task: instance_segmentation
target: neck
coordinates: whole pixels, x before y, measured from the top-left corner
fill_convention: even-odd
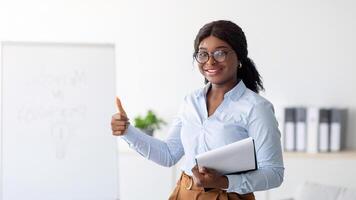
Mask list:
[[[238,80],[234,80],[223,84],[212,84],[209,92],[211,96],[223,98],[224,95],[234,87],[236,86],[239,81]]]

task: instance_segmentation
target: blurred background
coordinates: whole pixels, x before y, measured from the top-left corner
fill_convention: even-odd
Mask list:
[[[281,0],[259,1],[223,0],[219,1],[205,0],[188,1],[138,0],[70,0],[57,1],[53,0],[0,0],[0,41],[11,41],[97,43],[111,43],[115,45],[116,79],[116,93],[120,98],[129,118],[145,114],[150,108],[168,124],[156,131],[154,137],[164,139],[167,135],[169,124],[175,115],[184,96],[194,90],[203,86],[203,79],[193,62],[193,41],[200,27],[213,20],[223,19],[230,20],[241,26],[247,38],[249,53],[249,57],[253,59],[263,79],[265,91],[260,94],[273,103],[283,136],[284,134],[284,107],[301,107],[346,108],[348,112],[344,147],[341,152],[325,153],[301,153],[289,152],[284,155],[285,169],[285,180],[281,187],[265,192],[256,192],[257,199],[265,200],[293,198],[298,194],[297,187],[321,187],[321,191],[330,191],[327,186],[333,186],[337,192],[355,190],[356,166],[356,81],[354,77],[356,73],[356,2],[351,0]],[[118,140],[118,147],[120,199],[126,200],[145,199],[167,199],[180,173],[179,166],[171,168],[164,168],[144,159],[128,148],[125,142]],[[114,100],[111,113],[115,113]],[[321,185],[306,185],[309,182]],[[108,126],[111,116],[108,116]]]

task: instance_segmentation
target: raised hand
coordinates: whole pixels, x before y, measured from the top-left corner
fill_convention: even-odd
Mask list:
[[[127,115],[123,107],[119,98],[117,96],[115,100],[116,103],[117,113],[112,116],[111,124],[112,134],[115,136],[119,136],[124,135],[128,127],[129,123]]]

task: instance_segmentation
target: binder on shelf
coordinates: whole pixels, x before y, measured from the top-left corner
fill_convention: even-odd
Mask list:
[[[281,141],[282,149],[284,149],[284,121],[285,121],[284,118],[284,113],[285,108],[283,107],[275,107],[275,114],[278,124],[279,130],[281,130]]]
[[[307,133],[306,108],[302,107],[299,107],[295,109],[296,128],[295,130],[296,140],[296,151],[301,152],[305,152],[306,150],[307,137]]]
[[[285,113],[284,132],[284,150],[287,151],[295,151],[295,143],[296,145],[295,139],[296,141],[295,132],[295,108],[285,108]]]
[[[333,152],[337,152],[341,150],[343,148],[345,140],[345,129],[347,110],[345,109],[341,109],[335,108],[330,110],[330,151]]]
[[[319,112],[319,143],[318,148],[319,152],[326,152],[330,151],[330,110],[328,109],[320,109]]]
[[[317,153],[318,151],[318,142],[319,122],[319,108],[317,107],[308,107],[307,112],[307,152],[310,153]]]

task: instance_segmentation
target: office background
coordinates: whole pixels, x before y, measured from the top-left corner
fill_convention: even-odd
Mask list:
[[[249,46],[249,52],[263,78],[266,91],[261,94],[271,101],[278,110],[284,106],[295,105],[338,107],[345,107],[349,109],[346,146],[348,150],[356,150],[356,112],[356,82],[354,78],[356,62],[354,58],[356,50],[356,40],[354,36],[356,32],[356,2],[349,0],[310,0],[288,1],[278,0],[264,1],[252,0],[248,1],[232,0],[214,1],[210,0],[204,1],[123,0],[119,1],[109,0],[91,0],[87,1],[75,0],[52,1],[36,0],[31,1],[17,0],[0,0],[0,41],[76,42],[114,43],[116,47],[117,85],[117,93],[121,98],[124,107],[130,117],[142,114],[148,109],[153,109],[168,122],[173,118],[184,95],[203,85],[203,80],[193,63],[193,40],[199,28],[205,23],[218,19],[226,19],[234,21],[242,27],[246,34]],[[160,199],[167,195],[174,184],[174,179],[179,173],[177,169],[164,169],[142,160],[138,155],[124,149],[120,155],[120,194],[123,199],[135,199],[148,196],[152,199]],[[336,171],[345,171],[345,167],[355,168],[355,156],[337,156],[328,162],[337,164],[333,165]],[[322,179],[324,183],[355,187],[351,185],[346,175],[334,174],[339,177],[335,183]],[[285,178],[305,176],[306,172],[295,170]],[[158,138],[165,138],[168,125],[157,133]],[[323,163],[311,164],[320,167],[320,173],[328,173]],[[259,194],[260,199],[274,199],[272,194]],[[293,161],[293,167],[302,167],[305,161]],[[134,193],[134,188],[141,188],[141,192]],[[152,185],[149,180],[156,177]],[[284,192],[292,192],[292,187]],[[348,161],[339,161],[340,157]],[[297,185],[297,179],[292,185]]]

